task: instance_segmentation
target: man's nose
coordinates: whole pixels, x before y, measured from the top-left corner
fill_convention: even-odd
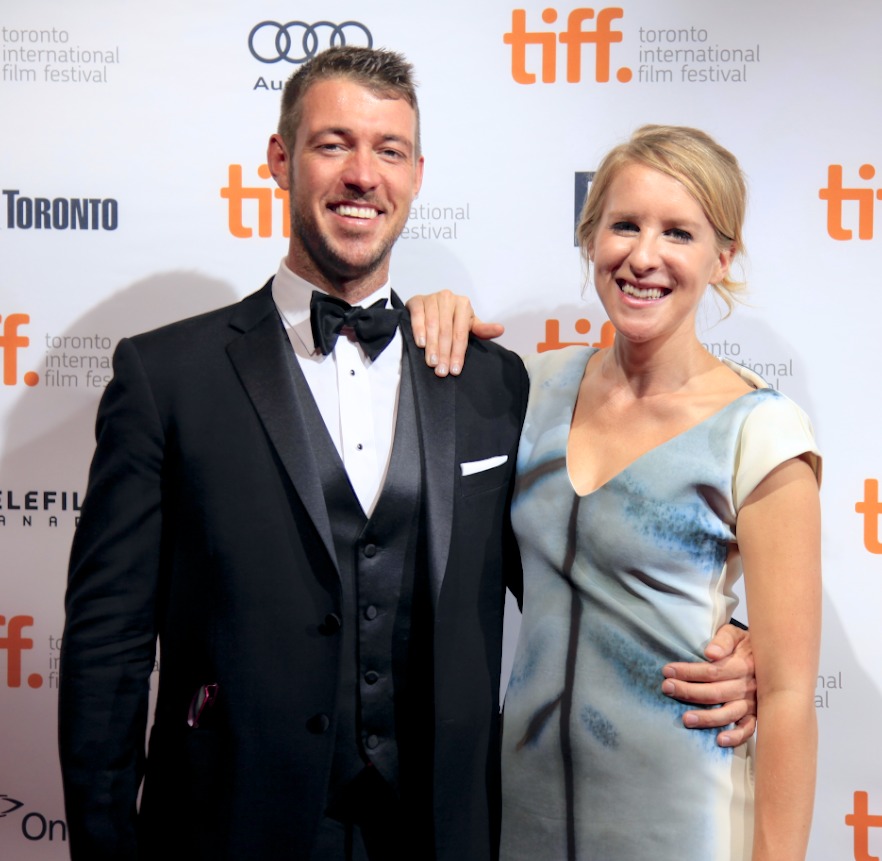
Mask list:
[[[347,186],[356,187],[365,192],[377,186],[379,180],[376,155],[370,148],[355,148],[349,153],[342,179]]]

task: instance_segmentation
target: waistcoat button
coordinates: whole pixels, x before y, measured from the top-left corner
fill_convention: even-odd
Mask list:
[[[325,733],[330,726],[330,720],[328,716],[322,713],[319,713],[309,718],[306,723],[306,728],[310,733],[318,735]]]
[[[342,625],[342,620],[337,614],[331,613],[326,615],[323,621],[318,627],[320,633],[327,636],[332,635],[338,632]]]

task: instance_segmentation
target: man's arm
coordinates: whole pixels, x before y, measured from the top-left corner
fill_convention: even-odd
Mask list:
[[[728,623],[720,629],[704,651],[708,662],[681,662],[668,664],[663,669],[662,692],[676,700],[703,705],[722,705],[714,709],[708,708],[686,711],[683,716],[684,727],[693,728],[726,727],[716,736],[720,747],[735,747],[747,741],[755,733],[757,707],[755,670],[749,632]]]
[[[705,650],[707,662],[669,664],[663,670],[665,678],[661,690],[672,698],[699,705],[721,705],[716,709],[687,710],[683,716],[684,726],[691,728],[725,727],[716,737],[721,747],[732,747],[742,744],[752,736],[756,727],[756,684],[749,633],[732,625],[724,625]],[[415,341],[426,350],[426,361],[438,376],[461,373],[470,333],[484,339],[498,337],[504,330],[500,324],[484,323],[476,317],[468,298],[445,290],[433,294],[412,296],[407,302]]]
[[[59,742],[71,854],[73,859],[135,859],[137,851],[135,834],[136,800],[142,776],[148,701],[148,681],[155,658],[157,587],[161,538],[160,479],[163,448],[163,433],[145,374],[133,343],[123,340],[114,357],[115,374],[102,399],[97,422],[97,446],[90,471],[89,484],[73,546],[66,600],[66,622],[62,646],[59,700]]]

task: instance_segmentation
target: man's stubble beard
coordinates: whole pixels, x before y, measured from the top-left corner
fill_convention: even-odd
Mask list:
[[[354,263],[339,254],[327,239],[311,217],[303,217],[292,205],[290,211],[291,232],[298,238],[301,247],[309,259],[310,267],[325,279],[329,284],[338,289],[342,286],[342,282],[366,278],[380,268],[390,255],[394,244],[401,232],[382,244],[373,256],[366,263]]]

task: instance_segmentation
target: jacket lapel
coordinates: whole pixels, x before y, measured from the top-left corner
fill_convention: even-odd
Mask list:
[[[425,476],[425,524],[429,562],[429,574],[433,606],[436,608],[448,560],[452,530],[455,487],[456,453],[455,379],[436,377],[433,370],[426,365],[422,349],[415,347],[409,321],[406,315],[401,324],[403,346],[410,358]],[[401,305],[398,297],[393,294],[393,304]]]
[[[330,524],[318,471],[311,448],[302,442],[310,437],[292,376],[302,374],[272,298],[270,280],[261,291],[246,298],[238,307],[229,325],[243,333],[227,345],[227,352],[289,477],[313,522],[330,557],[337,564]]]

